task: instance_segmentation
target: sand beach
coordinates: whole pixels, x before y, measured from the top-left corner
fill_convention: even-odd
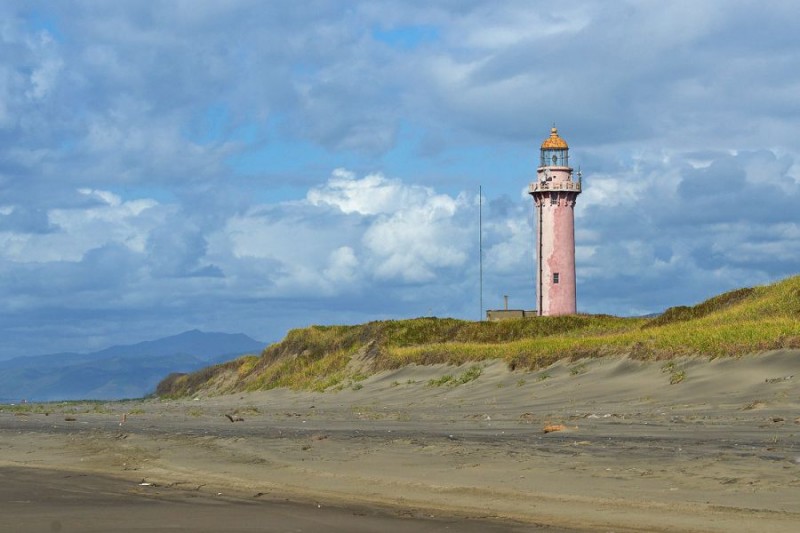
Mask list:
[[[415,366],[379,373],[340,391],[319,393],[284,390],[172,400],[4,406],[0,415],[1,531],[727,531],[797,531],[800,526],[800,351],[782,350],[732,359],[688,359],[671,362],[642,362],[623,357],[564,362],[533,372],[510,371],[502,362],[483,363],[480,378],[460,385],[436,384],[443,375],[460,375],[472,366]]]

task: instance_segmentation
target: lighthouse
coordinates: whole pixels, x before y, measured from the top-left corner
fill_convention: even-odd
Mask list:
[[[574,218],[574,208],[577,197],[581,192],[581,177],[578,171],[577,181],[573,180],[573,170],[569,165],[568,144],[559,135],[554,125],[549,136],[541,145],[539,165],[535,182],[529,184],[529,192],[532,196],[535,204],[537,300],[537,315],[542,316],[571,315],[577,312],[576,293]]]

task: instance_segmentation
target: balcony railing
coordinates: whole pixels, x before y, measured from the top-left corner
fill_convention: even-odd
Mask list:
[[[581,182],[563,181],[551,181],[549,182],[534,182],[529,184],[529,194],[542,191],[571,191],[580,193],[582,189],[581,186]]]

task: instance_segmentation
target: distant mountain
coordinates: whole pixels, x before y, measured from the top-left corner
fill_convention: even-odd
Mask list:
[[[0,398],[34,401],[46,401],[88,399],[108,400],[141,397],[153,392],[157,383],[168,374],[175,372],[189,372],[249,353],[259,354],[266,345],[243,334],[209,333],[193,330],[177,335],[130,345],[115,346],[91,353],[58,353],[46,355],[16,358],[0,362]]]

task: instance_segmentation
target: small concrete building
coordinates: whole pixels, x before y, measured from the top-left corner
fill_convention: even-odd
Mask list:
[[[504,295],[504,309],[500,310],[486,310],[486,319],[489,321],[496,321],[508,319],[525,318],[532,318],[538,315],[536,311],[517,309],[509,309],[508,304],[508,295]]]

